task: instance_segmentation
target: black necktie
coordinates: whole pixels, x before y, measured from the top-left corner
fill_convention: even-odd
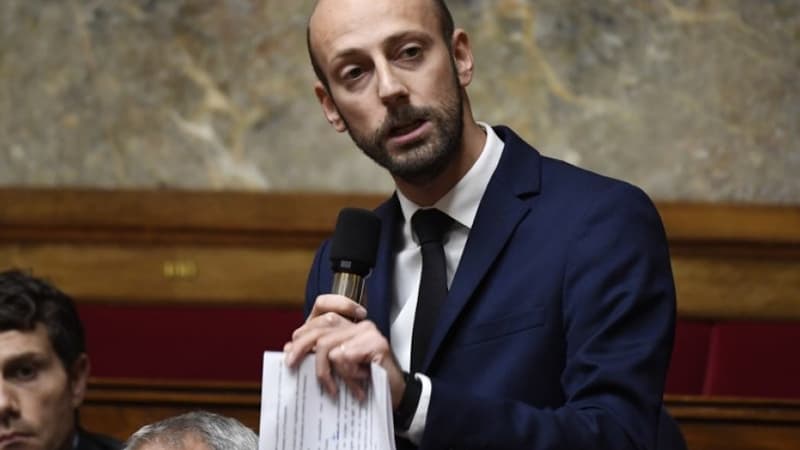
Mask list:
[[[446,261],[443,246],[443,236],[454,220],[446,214],[436,209],[421,209],[414,214],[411,220],[413,230],[417,237],[421,247],[422,261],[422,269],[412,337],[411,358],[411,373],[417,371],[423,363],[428,350],[430,340],[439,312],[448,292],[447,282]]]

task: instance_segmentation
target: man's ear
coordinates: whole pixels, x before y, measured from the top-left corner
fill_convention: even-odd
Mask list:
[[[451,43],[454,63],[461,87],[465,87],[470,84],[473,75],[474,63],[469,37],[463,29],[458,28],[454,31]]]
[[[90,369],[90,362],[87,354],[82,353],[73,363],[69,370],[69,387],[72,398],[72,406],[75,408],[79,407],[82,403],[85,396]]]
[[[314,91],[321,105],[324,114],[329,123],[339,132],[343,132],[347,130],[346,125],[339,112],[333,100],[325,86],[319,81],[315,82]]]

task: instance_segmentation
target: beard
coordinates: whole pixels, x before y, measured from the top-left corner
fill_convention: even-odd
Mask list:
[[[454,160],[460,150],[463,126],[462,108],[463,104],[463,96],[456,79],[454,84],[439,106],[417,107],[406,103],[388,108],[386,119],[374,133],[362,133],[345,123],[352,140],[364,153],[379,165],[388,170],[392,176],[413,184],[424,184],[434,179],[443,172],[450,162]],[[393,131],[414,124],[420,124],[424,121],[430,121],[433,131],[430,136],[408,143],[398,148],[394,153],[387,148],[386,143]]]

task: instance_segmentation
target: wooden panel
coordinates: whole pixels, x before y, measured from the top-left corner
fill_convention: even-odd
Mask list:
[[[283,241],[287,238],[300,239],[310,245],[309,239],[317,242],[333,228],[338,211],[345,206],[372,208],[381,200],[379,196],[337,194],[173,191],[111,191],[68,189],[26,189],[0,188],[0,227],[5,229],[0,239],[31,240],[50,239],[100,240],[117,242],[121,240],[152,241],[206,242],[219,241],[275,242],[276,237]]]
[[[678,254],[672,257],[673,269],[678,297],[678,310],[681,317],[712,318],[728,318],[800,320],[800,258],[793,259],[744,256],[686,256]]]
[[[166,404],[134,403],[128,404],[91,402],[81,409],[81,423],[88,430],[105,434],[124,441],[134,432],[144,425],[191,411],[200,409],[235,418],[258,433],[258,408],[232,405],[182,404],[174,403]]]
[[[84,244],[23,244],[0,244],[0,260],[3,264],[24,268],[35,268],[36,274],[44,274],[63,290],[84,301],[109,302],[212,303],[259,303],[274,306],[301,306],[307,271],[313,258],[313,251],[310,247],[300,248],[221,246],[130,245]]]
[[[673,267],[678,297],[678,312],[683,317],[718,319],[765,320],[800,320],[800,208],[796,205],[735,205],[672,203],[661,202],[657,205],[664,222],[670,243]]]
[[[0,241],[0,261],[2,265],[36,269],[36,273],[44,274],[64,290],[80,300],[105,302],[226,303],[260,303],[278,306],[300,306],[307,271],[315,252],[311,246],[280,248],[265,246],[171,246],[75,244],[4,244]],[[678,310],[682,317],[800,320],[800,259],[682,255],[673,255],[673,268],[678,294]]]
[[[373,207],[381,201],[382,195],[163,191],[124,191],[25,189],[0,189],[0,266],[18,265],[35,268],[36,273],[51,278],[80,301],[147,301],[216,303],[223,302],[261,302],[293,305],[299,302],[310,258],[320,241],[331,234],[337,213],[343,206]],[[800,206],[717,205],[661,202],[657,204],[663,218],[671,246],[680,314],[685,317],[740,319],[800,319]]]
[[[751,205],[705,204],[678,202],[659,202],[657,206],[664,222],[667,233],[672,241],[709,242],[746,242],[766,244],[773,243],[782,244],[789,243],[800,244],[800,207],[796,205]]]
[[[237,418],[254,430],[258,429],[260,389],[256,384],[162,382],[158,381],[95,379],[90,384],[87,399],[81,410],[81,422],[87,429],[108,433],[123,440],[142,425],[190,410],[204,409]],[[800,401],[698,397],[690,396],[667,396],[665,404],[679,423],[691,450],[787,450],[800,448]]]
[[[795,450],[800,449],[800,427],[793,425],[755,423],[751,424],[742,423],[685,422],[680,425],[690,450]]]
[[[123,440],[143,425],[186,412],[201,409],[236,418],[258,432],[260,389],[257,384],[176,382],[158,381],[106,379],[92,379],[84,404],[80,410],[81,425],[92,431],[105,433]]]
[[[800,401],[684,396],[666,396],[666,403],[670,412],[678,421],[691,450],[792,450],[800,448]]]
[[[672,415],[681,422],[700,422],[708,420],[715,421],[745,422],[760,423],[758,422],[800,426],[800,400],[753,398],[676,395],[666,395],[665,401]]]
[[[3,239],[39,238],[72,231],[84,239],[113,237],[115,233],[131,238],[131,232],[138,232],[141,238],[154,238],[160,233],[198,233],[194,237],[204,238],[227,233],[285,233],[296,235],[328,233],[332,228],[338,211],[345,206],[373,208],[386,196],[380,195],[318,193],[287,193],[160,191],[0,188],[0,228],[4,229]],[[657,205],[672,243],[688,243],[800,244],[800,206],[702,204],[679,202],[658,202]],[[113,234],[103,235],[104,230]]]

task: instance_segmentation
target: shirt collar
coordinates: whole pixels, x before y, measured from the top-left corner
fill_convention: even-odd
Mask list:
[[[478,159],[469,170],[454,187],[432,206],[444,212],[466,228],[471,229],[480,203],[490,179],[498,164],[503,151],[504,143],[496,134],[490,125],[483,122],[477,122],[486,132],[486,141]],[[397,194],[404,218],[408,222],[410,218],[420,207],[405,196],[398,189]]]

